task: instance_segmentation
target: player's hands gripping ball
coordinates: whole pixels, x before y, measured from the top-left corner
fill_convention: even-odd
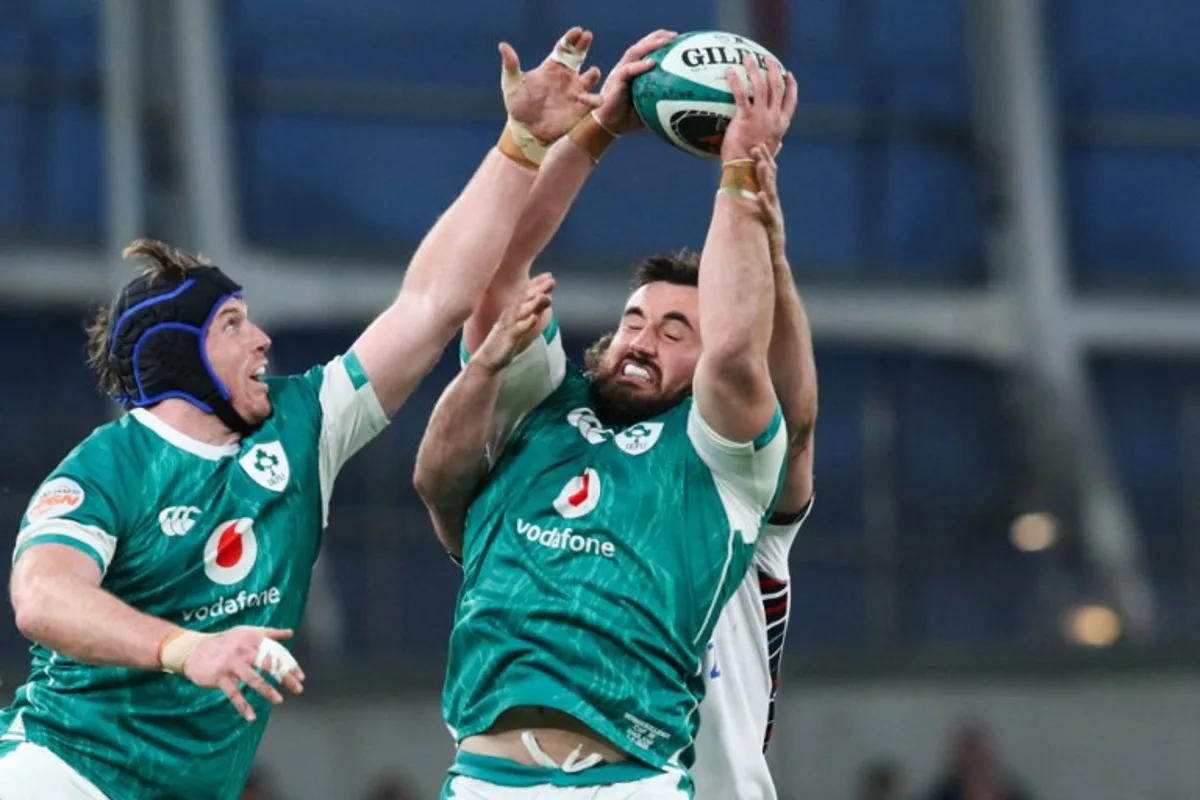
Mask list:
[[[618,63],[610,72],[600,91],[601,105],[593,112],[598,123],[616,136],[645,127],[634,107],[630,90],[634,78],[654,68],[655,62],[647,58],[649,54],[666,46],[679,35],[675,31],[657,30],[643,38],[628,48]]]
[[[160,662],[166,671],[182,675],[199,687],[220,689],[242,717],[251,722],[256,721],[256,714],[240,690],[242,685],[249,687],[274,705],[282,704],[284,698],[259,672],[270,676],[294,695],[303,692],[304,673],[290,652],[279,643],[292,638],[292,631],[252,626],[239,626],[218,634],[206,634],[183,630],[177,631],[166,638],[160,647]]]
[[[472,361],[478,363],[494,375],[506,367],[540,335],[539,323],[543,313],[551,304],[550,295],[555,286],[555,279],[548,273],[543,273],[530,280],[523,295],[503,311],[484,342],[473,356]]]
[[[798,94],[796,80],[791,72],[784,76],[777,60],[768,59],[765,77],[752,56],[745,55],[743,62],[749,85],[744,84],[736,70],[728,69],[726,75],[737,109],[725,133],[720,154],[725,162],[750,159],[751,148],[757,145],[764,145],[771,154],[778,153],[797,106]]]

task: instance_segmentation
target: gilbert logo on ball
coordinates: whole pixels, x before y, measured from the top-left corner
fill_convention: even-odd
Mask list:
[[[777,58],[763,46],[742,36],[718,31],[686,33],[648,56],[657,66],[633,80],[632,92],[635,109],[648,128],[672,145],[693,155],[710,158],[719,157],[725,131],[736,110],[736,105],[726,77],[726,69],[733,68],[740,74],[749,94],[749,85],[743,65],[744,55],[752,55],[761,69],[765,70],[768,59],[778,62]]]

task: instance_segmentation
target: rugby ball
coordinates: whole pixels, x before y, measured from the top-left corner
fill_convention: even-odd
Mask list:
[[[748,92],[749,85],[742,62],[746,54],[754,55],[760,68],[765,70],[768,58],[779,63],[777,58],[763,46],[743,36],[719,31],[703,31],[684,34],[648,56],[656,65],[635,79],[631,88],[633,103],[638,114],[647,127],[670,144],[695,156],[710,158],[719,157],[725,131],[737,108],[726,77],[726,70],[732,67],[738,71]]]

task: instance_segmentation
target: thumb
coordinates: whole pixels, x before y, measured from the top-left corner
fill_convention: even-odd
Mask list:
[[[625,82],[631,82],[634,78],[643,74],[651,70],[656,66],[655,62],[649,59],[645,59],[624,65],[620,68],[621,76],[621,80]]]
[[[266,638],[278,641],[285,641],[291,639],[293,635],[293,631],[289,629],[262,628],[261,632]]]
[[[520,72],[520,65],[518,55],[511,45],[506,42],[502,42],[498,45],[502,60],[502,68],[506,74],[510,74],[514,76],[519,76]]]

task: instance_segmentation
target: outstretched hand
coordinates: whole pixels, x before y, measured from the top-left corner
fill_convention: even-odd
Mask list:
[[[749,94],[736,69],[727,70],[727,78],[738,109],[725,132],[721,154],[724,161],[749,158],[751,147],[764,144],[773,155],[778,152],[797,106],[799,92],[793,73],[784,74],[780,65],[774,58],[768,58],[765,77],[752,56],[746,55],[743,62],[749,84]]]
[[[292,638],[292,631],[253,626],[239,626],[218,634],[204,637],[190,652],[183,665],[182,674],[198,687],[220,689],[247,722],[255,722],[256,716],[241,690],[241,686],[248,687],[275,705],[282,703],[284,697],[266,681],[260,671],[273,676],[291,693],[298,694],[303,690],[304,673],[293,657],[279,642]]]
[[[499,45],[502,62],[502,87],[507,114],[543,143],[551,143],[567,133],[580,118],[601,104],[601,97],[590,92],[600,81],[600,69],[593,67],[580,73],[593,39],[593,33],[575,26],[563,36],[549,55],[533,71],[522,72],[518,55],[513,47],[506,42]]]
[[[506,367],[540,335],[538,324],[544,311],[551,306],[550,296],[555,286],[555,279],[548,273],[543,273],[531,279],[521,297],[504,310],[483,343],[472,357],[472,361],[478,363],[494,375]]]

